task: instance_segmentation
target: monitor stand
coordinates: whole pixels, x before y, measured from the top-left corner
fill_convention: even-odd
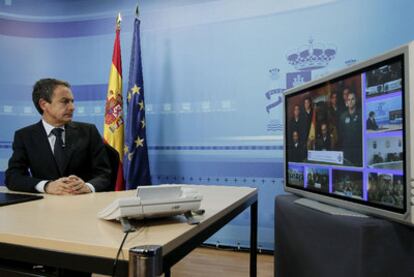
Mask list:
[[[317,201],[306,198],[300,198],[294,201],[297,204],[316,210],[332,215],[343,216],[350,216],[355,217],[368,218],[368,216],[360,213],[348,210],[343,208],[332,206],[327,204],[321,203]]]

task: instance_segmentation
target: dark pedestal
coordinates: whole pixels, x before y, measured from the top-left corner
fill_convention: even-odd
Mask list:
[[[382,219],[370,217],[366,218],[343,216],[335,216],[323,213],[294,203],[297,197],[292,195],[282,195],[275,198],[275,277],[282,277],[378,277],[414,277],[414,228]]]

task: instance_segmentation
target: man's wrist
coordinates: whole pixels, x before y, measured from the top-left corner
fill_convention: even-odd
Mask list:
[[[85,184],[91,191],[93,193],[96,191],[94,186],[91,184],[87,182],[85,182]]]
[[[44,185],[43,189],[45,193],[48,193],[47,189],[49,184],[53,181],[47,181]]]
[[[46,191],[45,192],[45,187],[46,183],[51,182],[53,181],[51,180],[43,180],[41,181],[37,184],[35,186],[35,190],[41,193],[45,193]]]

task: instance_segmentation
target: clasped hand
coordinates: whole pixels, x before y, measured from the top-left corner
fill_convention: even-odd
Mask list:
[[[90,189],[85,183],[82,179],[74,175],[71,175],[67,177],[63,177],[53,181],[49,182],[45,188],[46,193],[58,195],[74,195],[79,194],[90,193],[91,191]]]

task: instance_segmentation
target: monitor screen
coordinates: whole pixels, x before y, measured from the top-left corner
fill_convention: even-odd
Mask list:
[[[404,55],[400,54],[341,75],[336,75],[333,79],[325,78],[323,82],[317,82],[312,86],[306,86],[285,95],[285,139],[286,187],[382,209],[401,214],[406,213],[405,160],[404,67]]]

